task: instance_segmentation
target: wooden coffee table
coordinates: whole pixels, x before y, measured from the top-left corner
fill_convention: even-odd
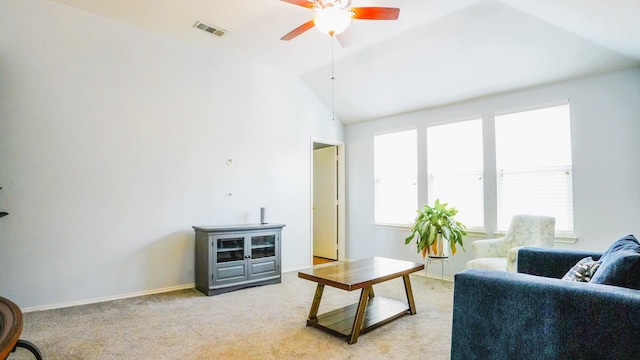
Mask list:
[[[318,283],[307,321],[307,326],[313,326],[339,336],[345,337],[350,345],[357,341],[359,334],[372,330],[406,314],[415,314],[416,310],[409,278],[409,274],[424,269],[424,264],[378,257],[324,266],[298,272],[298,277]],[[359,302],[321,315],[317,314],[325,285],[349,291],[362,289]],[[374,295],[373,285],[399,277],[403,278],[407,300],[407,303]]]

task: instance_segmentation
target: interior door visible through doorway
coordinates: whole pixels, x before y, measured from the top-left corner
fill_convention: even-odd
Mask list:
[[[330,146],[313,150],[313,256],[336,260],[338,259],[338,189],[337,146]]]

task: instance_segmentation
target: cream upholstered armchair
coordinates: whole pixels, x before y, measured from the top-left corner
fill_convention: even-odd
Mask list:
[[[516,272],[517,256],[518,250],[524,246],[532,246],[552,248],[554,243],[555,229],[555,218],[547,216],[523,215],[515,215],[512,219],[507,233],[502,238],[483,240],[478,240],[472,243],[472,248],[474,255],[474,259],[467,262],[467,268],[480,268]]]

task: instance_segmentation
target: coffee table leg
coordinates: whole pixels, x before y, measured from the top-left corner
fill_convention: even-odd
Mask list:
[[[410,281],[410,280],[408,273],[407,275],[403,275],[403,279],[405,287],[405,290],[409,307],[410,313],[412,315],[416,314],[416,309],[413,295],[411,286]]]
[[[307,322],[307,326],[309,326],[313,323],[317,323],[317,314],[321,300],[324,288],[324,284],[318,283],[316,290],[311,308],[309,314]]]
[[[370,297],[372,293],[372,286],[366,286],[362,290],[353,325],[351,334],[348,340],[348,344],[353,344],[356,342],[361,330],[367,304]]]

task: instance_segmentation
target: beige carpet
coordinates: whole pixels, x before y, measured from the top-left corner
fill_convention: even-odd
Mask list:
[[[418,314],[411,316],[407,315],[360,336],[356,344],[349,345],[342,339],[305,324],[315,289],[316,283],[297,278],[297,272],[283,274],[283,283],[245,289],[216,296],[206,297],[194,289],[66,308],[28,313],[24,315],[25,324],[22,338],[38,345],[46,360],[99,359],[449,359],[453,284],[416,275],[410,275]],[[357,302],[359,291],[348,292],[326,286],[319,313]],[[406,299],[401,278],[374,286],[376,295],[402,300]],[[19,349],[7,360],[32,359],[24,350]]]

